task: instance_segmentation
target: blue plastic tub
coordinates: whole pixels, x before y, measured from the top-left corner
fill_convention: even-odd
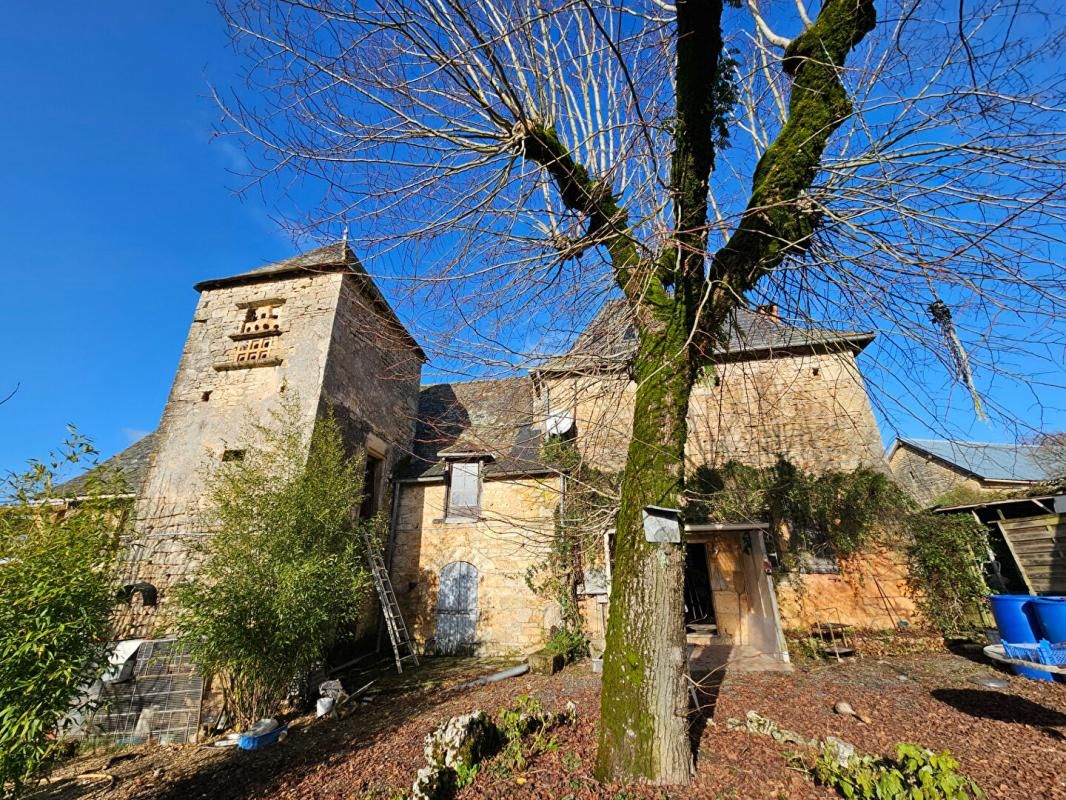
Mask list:
[[[988,597],[1001,638],[1005,641],[1020,644],[1036,643],[1039,638],[1032,603],[1037,597],[1030,595],[992,595]],[[1024,666],[1012,665],[1014,673],[1033,680],[1054,681],[1053,676],[1048,672]]]
[[[1038,630],[1046,640],[1052,643],[1061,643],[1066,642],[1066,598],[1058,597],[1039,597],[1032,600],[1030,606],[1035,616]]]
[[[282,725],[266,733],[258,735],[240,735],[238,742],[238,747],[243,750],[258,750],[271,746],[284,738],[287,734],[288,729],[287,725]]]

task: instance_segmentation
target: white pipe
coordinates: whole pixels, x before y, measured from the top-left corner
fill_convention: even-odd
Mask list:
[[[526,673],[530,670],[527,663],[491,675],[473,680],[455,687],[457,689],[466,689],[500,681],[512,677],[517,677]]]

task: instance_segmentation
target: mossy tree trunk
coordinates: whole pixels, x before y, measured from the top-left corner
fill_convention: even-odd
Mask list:
[[[685,343],[690,330],[682,306],[674,305],[662,331],[642,334],[635,369],[637,385],[633,428],[621,490],[621,503],[616,522],[611,601],[603,677],[597,775],[604,780],[627,781],[637,779],[659,783],[687,783],[692,772],[692,754],[688,736],[687,664],[683,606],[684,548],[675,544],[648,543],[643,531],[643,508],[650,505],[678,508],[684,486],[684,453],[692,366]]]
[[[687,668],[683,612],[684,544],[651,544],[644,537],[642,509],[648,504],[683,509],[686,424],[691,388],[719,339],[727,319],[759,279],[788,257],[806,251],[820,219],[802,208],[802,198],[813,183],[828,139],[852,110],[839,74],[848,53],[875,25],[873,0],[824,0],[816,21],[787,48],[782,67],[794,79],[787,121],[756,167],[747,209],[727,243],[713,255],[707,252],[708,185],[714,161],[713,125],[728,109],[716,108],[723,51],[721,24],[723,0],[679,0],[677,7],[676,115],[670,183],[675,228],[670,246],[651,259],[634,239],[625,210],[608,186],[596,180],[573,157],[552,128],[527,123],[523,138],[524,157],[541,165],[551,175],[566,206],[588,218],[588,243],[604,245],[633,314],[639,342],[633,377],[636,383],[635,413],[618,514],[603,682],[597,776],[604,780],[682,785],[692,778],[692,754],[688,735]]]

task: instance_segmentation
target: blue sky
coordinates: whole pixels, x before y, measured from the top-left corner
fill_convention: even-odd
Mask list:
[[[19,3],[8,7],[0,31],[0,175],[0,228],[3,232],[0,398],[19,385],[16,395],[0,409],[0,470],[14,469],[30,457],[40,457],[61,441],[69,421],[94,438],[103,454],[113,453],[158,423],[195,302],[192,283],[293,254],[293,244],[270,218],[271,209],[256,196],[239,199],[232,191],[240,181],[227,170],[240,164],[240,151],[228,141],[210,141],[217,112],[208,95],[208,81],[233,81],[237,64],[214,4],[198,1],[171,3],[108,0],[104,3],[67,4],[61,14],[47,4]]]
[[[68,4],[60,14],[48,5],[20,3],[8,8],[0,35],[0,175],[0,229],[3,233],[0,398],[19,387],[12,399],[0,407],[0,471],[19,468],[29,457],[42,457],[62,440],[68,421],[93,438],[104,456],[116,452],[158,424],[196,299],[192,286],[198,280],[225,275],[291,255],[297,248],[274,220],[276,209],[256,192],[236,197],[243,157],[234,140],[211,140],[218,113],[209,95],[209,81],[224,88],[235,83],[241,66],[213,4],[196,0],[179,3],[109,1],[96,4]],[[1047,429],[1063,428],[1061,388],[1030,393],[1013,385],[997,398],[1021,416],[1045,415],[1037,422]],[[953,406],[954,426],[972,439],[1009,440],[1012,432],[973,421],[972,409],[964,401]],[[880,420],[887,439],[895,427],[915,436],[929,433],[918,416],[908,416],[905,409],[894,420]],[[1053,355],[1032,369],[1061,387],[1062,366]]]

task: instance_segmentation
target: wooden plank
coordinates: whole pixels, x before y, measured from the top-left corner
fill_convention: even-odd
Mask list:
[[[1065,563],[1063,558],[1059,553],[1039,552],[1026,555],[1027,563],[1033,567],[1042,567],[1059,565]],[[1066,565],[1063,569],[1066,570]]]
[[[1015,550],[1014,546],[1003,527],[1002,521],[994,521],[994,523],[999,529],[1002,538],[1009,550],[1014,560],[1020,574],[1027,588],[1030,593],[1036,593],[1033,584],[1028,575],[1024,565]]]
[[[1027,542],[1044,541],[1066,541],[1066,531],[1060,532],[1054,532],[1045,530],[1038,532],[1026,532],[1021,534],[1012,532],[1008,532],[1015,544]]]
[[[1031,553],[1042,552],[1052,553],[1057,551],[1062,552],[1066,551],[1066,543],[1048,539],[1044,539],[1046,540],[1021,543],[1013,542],[1015,549],[1019,552],[1027,552]]]
[[[1050,514],[1045,515],[1007,520],[998,520],[1005,526],[1009,528],[1017,526],[1045,525],[1050,524],[1062,524],[1062,514]]]

